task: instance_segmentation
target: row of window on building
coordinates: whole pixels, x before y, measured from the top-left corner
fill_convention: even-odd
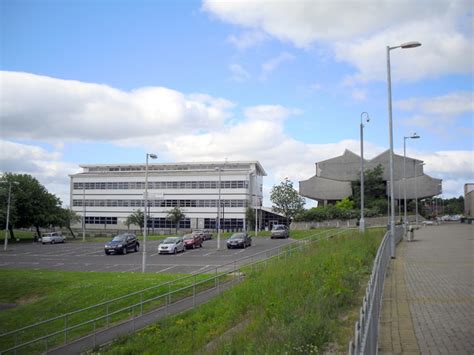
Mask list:
[[[85,224],[108,225],[117,225],[117,217],[91,216],[85,216]],[[149,218],[147,221],[148,228],[154,228],[158,229],[167,228],[175,228],[174,222],[166,218]],[[221,228],[225,230],[239,230],[243,228],[243,220],[236,218],[225,218],[220,220]],[[204,229],[216,229],[217,225],[216,218],[204,218]],[[179,222],[179,228],[186,229],[190,229],[191,223],[189,218],[185,218]]]
[[[114,200],[108,199],[109,200],[74,199],[72,205],[75,207],[81,207],[85,205],[87,207],[144,207],[144,200],[142,199],[125,200],[121,199]],[[190,207],[203,208],[207,207],[214,208],[218,207],[218,200],[214,199],[210,200],[196,200],[184,199],[180,200],[174,199],[170,199],[166,200],[148,200],[148,207]],[[221,201],[221,207],[247,207],[249,201],[245,200],[230,200],[226,199]]]
[[[73,184],[73,190],[123,190],[129,189],[144,190],[146,184],[142,181],[137,181],[133,182],[88,182],[84,183],[78,182]],[[219,188],[219,181],[152,181],[148,183],[148,189],[215,189]],[[223,189],[239,189],[248,187],[248,181],[242,180],[235,181],[221,181],[220,187]]]

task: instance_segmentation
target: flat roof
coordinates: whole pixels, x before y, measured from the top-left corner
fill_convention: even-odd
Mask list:
[[[266,172],[263,168],[259,161],[219,161],[215,162],[186,162],[164,163],[155,163],[149,162],[148,167],[151,172],[159,170],[168,171],[181,171],[198,170],[207,171],[215,167],[220,167],[225,170],[241,170],[243,169],[237,165],[246,165],[255,164],[260,175],[267,176]],[[78,166],[84,169],[105,168],[120,168],[124,167],[137,168],[143,168],[147,165],[143,163],[131,163],[125,164],[81,164]],[[86,173],[93,173],[99,171],[90,171],[86,172],[82,172],[74,175],[78,175]],[[143,169],[133,169],[134,173]],[[120,170],[110,170],[110,172],[115,172]],[[163,170],[158,168],[163,167]],[[187,166],[191,169],[186,169]]]

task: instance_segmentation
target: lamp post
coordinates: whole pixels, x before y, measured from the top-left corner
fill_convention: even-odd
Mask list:
[[[255,197],[255,237],[259,236],[258,235],[258,204],[257,185],[257,175],[258,177],[256,170],[255,170],[250,173],[250,176],[254,176],[255,178],[255,189],[252,189],[251,198],[251,203],[253,206],[254,195]],[[251,183],[250,179],[249,178],[249,183]]]
[[[407,231],[407,207],[406,186],[406,140],[409,139],[418,139],[421,137],[415,133],[413,135],[409,136],[404,136],[404,151],[403,172],[403,178],[404,198],[404,226],[405,234]]]
[[[221,198],[221,176],[222,168],[219,167],[214,169],[219,172],[218,192],[218,196],[217,215],[217,250],[220,250],[221,227],[220,222],[220,218]]]
[[[426,164],[423,162],[418,163],[418,164],[415,161],[415,209],[416,217],[415,215],[416,220],[416,224],[418,227],[418,200],[417,183],[417,167],[418,165],[421,166],[421,167]]]
[[[11,198],[11,194],[12,184],[16,185],[20,184],[16,181],[9,181],[8,184],[9,184],[8,193],[7,211],[6,222],[5,236],[4,243],[4,251],[6,251],[8,246],[8,234],[9,224],[10,210]]]
[[[390,167],[390,193],[392,197],[391,204],[390,235],[391,258],[395,258],[395,218],[394,220],[395,209],[393,197],[394,193],[393,189],[394,189],[393,149],[393,136],[392,113],[391,74],[390,63],[390,51],[397,48],[407,49],[421,46],[420,42],[409,42],[396,46],[392,47],[388,46],[386,47],[387,51],[386,53],[387,59],[387,77],[388,99],[389,132],[390,150],[390,157],[389,161]]]
[[[144,204],[144,229],[143,236],[142,259],[142,272],[144,273],[146,269],[146,247],[147,231],[148,197],[148,164],[149,158],[153,159],[157,159],[157,155],[150,153],[146,153],[146,158],[145,181]]]
[[[361,150],[360,165],[360,180],[361,178],[360,195],[361,202],[360,206],[361,212],[359,224],[359,229],[361,233],[365,233],[364,207],[364,159],[363,136],[363,132],[364,126],[363,121],[365,115],[365,120],[367,123],[371,120],[367,112],[361,112],[360,135],[360,146]]]
[[[86,212],[85,195],[85,182],[83,182],[83,210],[82,227],[82,238],[84,243],[85,241],[85,233],[86,219],[85,221],[86,216]]]

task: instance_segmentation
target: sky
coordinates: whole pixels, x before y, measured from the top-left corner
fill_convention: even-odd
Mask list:
[[[364,129],[364,156],[369,160],[389,148],[387,76],[387,46],[394,47],[410,41],[419,41],[423,46],[410,49],[395,48],[390,51],[393,110],[394,153],[403,154],[404,138],[416,133],[422,137],[416,140],[407,139],[407,155],[425,161],[424,172],[443,181],[443,197],[461,196],[465,183],[474,182],[474,102],[473,98],[474,42],[473,7],[471,1],[435,0],[350,0],[243,1],[59,0],[2,0],[0,4],[0,167],[2,172],[31,174],[62,200],[65,206],[69,205],[69,174],[80,172],[79,164],[144,163],[146,153],[156,153],[160,163],[209,161],[258,160],[269,174],[264,179],[264,205],[270,205],[269,194],[272,187],[287,177],[298,187],[298,182],[314,175],[316,162],[338,156],[348,149],[360,155],[359,127],[362,113],[367,112],[370,118]]]

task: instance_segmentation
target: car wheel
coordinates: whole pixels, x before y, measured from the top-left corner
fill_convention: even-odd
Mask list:
[[[177,254],[177,248],[174,248],[173,254]]]
[[[138,244],[136,244],[134,250],[136,252],[138,252],[139,248]]]
[[[109,252],[105,251],[105,254],[107,255],[111,254]]]
[[[125,246],[122,251],[122,254],[125,255],[127,254],[127,249]]]
[[[55,244],[55,241],[53,240],[52,239],[51,244]]]
[[[43,246],[45,243],[46,242],[42,242]]]

